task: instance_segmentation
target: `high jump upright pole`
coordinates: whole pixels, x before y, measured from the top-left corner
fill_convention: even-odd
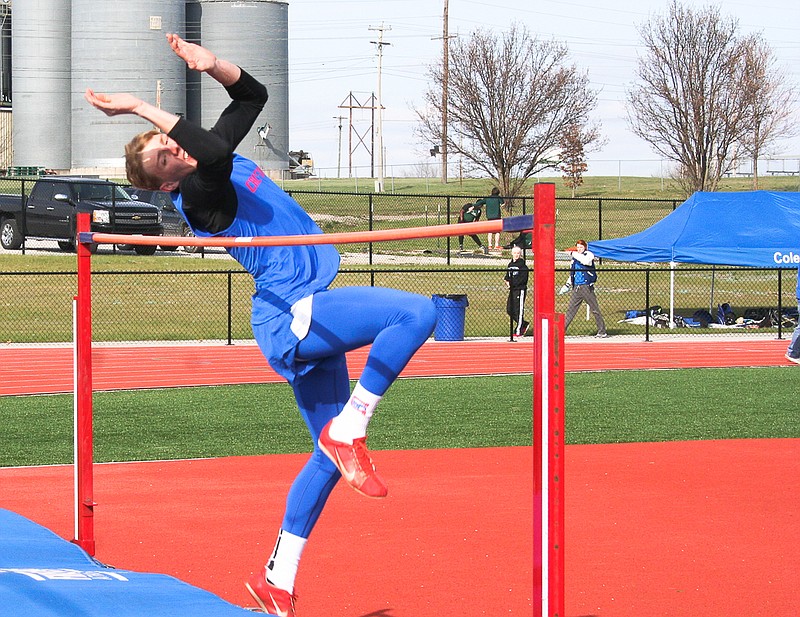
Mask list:
[[[77,261],[77,296],[75,296],[74,359],[74,406],[75,422],[74,426],[75,522],[75,537],[73,541],[91,555],[95,555],[95,542],[94,529],[93,470],[92,345],[91,292],[91,253],[87,244],[76,241]],[[89,213],[77,213],[77,233],[90,231]]]
[[[555,185],[551,183],[537,183],[534,187],[534,226],[532,242],[534,262],[534,377],[533,381],[534,507],[534,617],[563,617],[564,613],[564,330],[564,315],[555,313]]]
[[[76,441],[76,542],[94,555],[93,497],[92,470],[92,421],[91,340],[91,254],[87,245],[94,243],[180,246],[184,245],[228,247],[257,246],[291,246],[328,244],[332,245],[423,238],[450,237],[468,234],[530,231],[534,226],[531,215],[512,216],[502,219],[465,223],[361,232],[253,237],[227,237],[139,236],[91,232],[88,215],[78,215],[78,285],[76,331]]]

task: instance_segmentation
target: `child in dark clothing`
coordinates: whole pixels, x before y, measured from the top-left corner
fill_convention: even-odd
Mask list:
[[[512,249],[512,259],[508,265],[504,279],[509,291],[507,302],[507,314],[515,322],[514,337],[523,337],[529,328],[529,322],[524,320],[524,303],[527,290],[527,284],[529,276],[529,269],[522,256],[522,248],[516,245]]]

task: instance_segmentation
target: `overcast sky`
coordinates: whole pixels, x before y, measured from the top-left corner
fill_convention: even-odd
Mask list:
[[[428,84],[427,67],[441,58],[444,0],[289,0],[290,149],[310,151],[320,175],[336,177],[340,135],[338,116],[348,116],[350,111],[340,108],[352,93],[364,105],[377,87],[377,53],[378,27],[385,26],[382,79],[386,165],[411,166],[434,161],[428,152],[432,144],[420,143],[414,132],[417,122],[412,106],[421,107]],[[514,22],[524,24],[532,34],[565,42],[570,50],[570,60],[579,68],[588,72],[591,87],[599,91],[599,103],[593,118],[599,121],[607,145],[590,157],[590,172],[599,175],[659,175],[661,166],[655,153],[629,131],[625,106],[626,92],[634,81],[637,55],[642,52],[638,27],[653,15],[666,13],[669,0],[578,0],[574,1],[536,0],[524,3],[520,0],[449,0],[449,34],[465,36],[482,27],[503,34]],[[760,31],[775,52],[795,91],[800,93],[800,2],[796,0],[729,0],[714,3],[686,0],[682,4],[698,7],[719,5],[723,15],[737,18],[741,35]],[[342,177],[348,174],[348,119],[343,119],[341,133]],[[800,136],[783,143],[776,154],[800,158]],[[354,126],[363,136],[369,127],[369,112],[354,112]],[[353,153],[353,165],[368,165],[368,156],[362,146]],[[796,169],[800,160],[783,163]],[[369,175],[363,169],[357,175]]]

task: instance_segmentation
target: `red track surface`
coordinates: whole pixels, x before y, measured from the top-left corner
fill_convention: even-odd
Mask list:
[[[486,449],[475,450],[385,451],[374,453],[377,464],[389,483],[390,496],[383,500],[367,500],[345,486],[336,487],[308,545],[297,581],[300,617],[410,617],[415,616],[462,617],[482,614],[487,602],[495,612],[523,617],[531,614],[532,564],[532,473],[531,448]],[[253,606],[242,582],[268,559],[279,527],[288,486],[308,455],[286,455],[96,466],[95,479],[97,558],[121,568],[170,574],[240,605]],[[71,539],[71,469],[64,467],[0,469],[0,503]]]
[[[797,617],[800,609],[796,588],[800,562],[800,529],[796,505],[800,500],[800,439],[581,446],[566,447],[566,613],[568,617],[731,616]],[[346,488],[337,488],[309,544],[298,580],[300,617],[404,617],[429,614],[441,617],[506,614],[527,617],[532,614],[532,465],[530,448],[377,452],[374,458],[390,485],[390,498],[381,501],[365,500]],[[185,461],[97,465],[95,481],[97,556],[102,561],[125,568],[167,573],[209,590],[237,604],[250,604],[241,581],[265,560],[272,547],[288,485],[306,456],[289,455]],[[95,388],[103,389],[269,381],[272,376],[255,346],[99,347],[95,349]],[[787,341],[581,342],[570,340],[566,346],[568,370],[788,364],[783,358]],[[0,504],[43,524],[67,538],[73,537],[71,467],[0,469]],[[531,342],[427,343],[406,370],[405,376],[531,372]],[[10,348],[0,350],[1,394],[69,391],[72,387],[71,350]],[[361,352],[349,356],[355,373],[366,356]],[[176,383],[175,373],[192,375],[189,381]]]
[[[281,379],[269,368],[255,344],[232,345],[114,346],[97,346],[93,352],[93,380],[95,390],[105,390],[273,382]],[[643,368],[648,369],[703,367],[789,365],[784,356],[787,340],[719,340],[636,342],[616,342],[612,340],[585,342],[569,339],[566,344],[566,367],[568,371],[584,371]],[[532,372],[533,344],[531,339],[519,342],[496,341],[430,342],[423,346],[404,371],[403,377],[470,375],[475,374],[507,374]],[[72,348],[63,347],[42,348],[0,347],[0,395],[71,392],[73,388]],[[363,349],[347,354],[352,375],[358,374],[363,366],[368,349]]]

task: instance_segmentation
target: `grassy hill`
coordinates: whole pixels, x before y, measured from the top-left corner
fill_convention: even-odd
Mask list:
[[[667,178],[620,176],[593,176],[584,178],[584,183],[576,193],[576,197],[654,199],[684,199],[682,191],[676,183]],[[445,185],[436,178],[386,178],[385,188],[388,193],[454,195],[477,195],[488,194],[494,184],[489,179],[452,179]],[[286,190],[359,192],[366,193],[374,191],[373,180],[362,178],[323,179],[309,178],[301,180],[288,180],[278,182]],[[800,176],[772,176],[759,177],[759,189],[777,191],[800,191]],[[721,180],[719,191],[753,191],[753,179],[746,177],[732,177]],[[571,197],[571,192],[559,176],[541,176],[539,182],[555,182],[557,197]],[[527,194],[531,193],[535,181],[531,181]]]

